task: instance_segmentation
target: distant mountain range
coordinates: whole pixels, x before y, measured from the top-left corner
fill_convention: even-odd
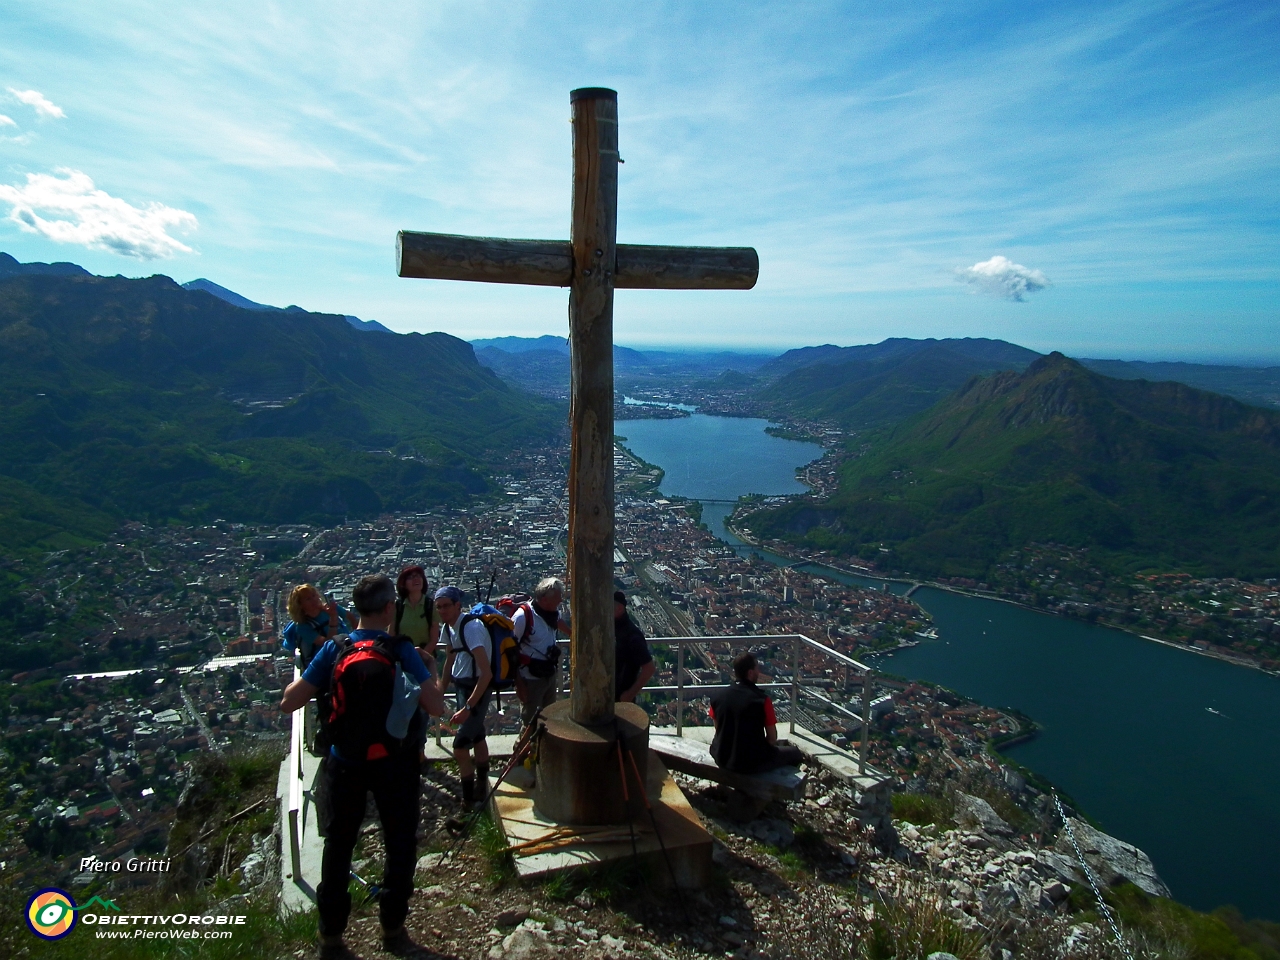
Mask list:
[[[563,410],[512,389],[478,364],[470,344],[444,334],[366,334],[339,316],[235,305],[205,289],[185,289],[165,276],[137,279],[94,277],[70,264],[14,270],[11,257],[0,259],[0,433],[7,453],[0,468],[0,551],[11,554],[105,536],[119,520],[339,521],[399,509],[459,501],[488,487],[484,475],[514,443],[547,443],[562,430]]]
[[[1022,372],[1003,372],[971,380],[953,395],[891,429],[870,452],[842,467],[838,492],[827,502],[798,501],[756,517],[752,524],[758,532],[863,557],[918,575],[982,576],[1001,555],[1032,541],[1091,547],[1114,568],[1154,566],[1253,579],[1280,575],[1280,414],[1173,382],[1154,383],[1105,377],[1057,353],[1037,359]]]
[[[292,312],[307,313],[303,309],[295,305],[282,308],[260,304],[204,278],[200,278],[180,285],[185,289],[202,291],[240,308],[249,310],[268,311],[280,310],[284,312]],[[356,329],[364,331],[377,331],[387,333],[394,332],[376,321],[367,321],[351,315],[342,315],[344,319]]]
[[[854,429],[890,426],[933,405],[974,377],[1001,371],[1022,371],[1042,354],[1009,342],[983,338],[922,339],[890,338],[879,343],[844,347],[829,344],[790,350],[780,355],[726,351],[639,350],[615,345],[615,372],[621,389],[689,387],[693,389],[746,391],[777,413],[832,420]],[[1171,380],[1229,396],[1261,407],[1280,408],[1280,367],[1257,368],[1201,364],[1085,359],[1079,362],[1105,375],[1121,379]],[[568,339],[545,334],[537,338],[507,337],[471,340],[479,361],[512,384],[551,396],[567,396],[569,386]]]
[[[761,368],[759,376],[773,378],[758,389],[755,395],[783,413],[837,422],[851,429],[889,426],[930,407],[975,377],[1004,370],[1021,371],[1041,355],[1030,350],[998,340],[963,339],[935,340],[891,339],[872,345],[845,348],[826,346],[790,351]]]
[[[536,338],[506,337],[471,341],[479,361],[510,383],[543,395],[557,397],[567,396],[570,382],[569,346],[566,338],[544,335]],[[615,376],[620,389],[643,389],[645,385],[670,386],[652,382],[666,378],[713,377],[725,371],[752,371],[772,360],[772,355],[729,351],[680,351],[642,350],[614,345]]]

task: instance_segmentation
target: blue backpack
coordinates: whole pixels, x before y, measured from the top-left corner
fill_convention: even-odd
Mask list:
[[[490,636],[489,659],[493,675],[489,689],[500,690],[512,689],[515,685],[519,667],[519,657],[518,642],[513,633],[514,623],[490,604],[478,603],[460,618],[454,630],[454,635],[460,643],[464,626],[472,620],[482,621]]]

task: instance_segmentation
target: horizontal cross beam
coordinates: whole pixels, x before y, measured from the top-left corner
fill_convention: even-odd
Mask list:
[[[567,287],[572,284],[574,264],[572,245],[567,241],[489,238],[406,231],[399,232],[397,239],[397,268],[399,277],[458,280]],[[752,289],[758,277],[760,259],[754,249],[747,247],[700,247],[617,244],[613,284],[614,288],[643,289]]]

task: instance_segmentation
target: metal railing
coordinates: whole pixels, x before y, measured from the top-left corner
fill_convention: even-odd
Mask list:
[[[292,713],[288,803],[287,809],[292,876],[295,883],[301,882],[301,836],[302,826],[300,820],[305,798],[305,771],[304,758],[307,747],[306,735],[307,717],[310,707],[309,703]],[[294,671],[294,681],[300,677],[301,671],[296,665]]]
[[[650,645],[664,645],[677,647],[676,685],[645,686],[643,693],[676,692],[676,732],[679,737],[683,732],[686,693],[726,689],[730,684],[685,684],[685,647],[692,645],[728,644],[732,646],[790,646],[791,678],[789,682],[775,682],[758,684],[763,689],[788,689],[790,694],[789,733],[794,734],[801,693],[819,700],[828,707],[860,722],[859,773],[865,775],[870,720],[873,668],[803,634],[757,635],[658,637],[647,639]],[[801,652],[806,648],[855,671],[862,676],[861,717],[802,682]]]
[[[873,668],[803,634],[781,635],[688,636],[648,638],[648,644],[677,648],[676,681],[675,685],[651,685],[643,688],[643,694],[674,693],[676,700],[676,734],[683,734],[686,693],[699,693],[728,688],[731,684],[685,684],[685,648],[692,645],[727,644],[731,646],[790,646],[791,676],[790,681],[761,683],[760,688],[789,690],[789,731],[794,734],[801,694],[819,700],[826,707],[860,722],[861,735],[858,756],[859,774],[866,772],[872,691]],[[309,704],[292,713],[288,814],[290,853],[294,883],[301,881],[301,822],[306,790],[304,757],[309,748]],[[807,649],[852,670],[862,676],[861,716],[823,694],[811,684],[803,683],[801,653]],[[570,671],[565,657],[558,671],[560,696],[568,692]],[[571,656],[572,642],[562,638],[559,643]],[[514,691],[500,691],[497,699],[516,696]],[[294,680],[300,676],[300,670],[295,665]]]

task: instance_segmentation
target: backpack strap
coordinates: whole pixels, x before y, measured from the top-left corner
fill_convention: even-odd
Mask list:
[[[399,636],[401,624],[406,604],[405,598],[398,596],[395,602],[395,616],[393,628],[391,632],[393,636]]]
[[[524,602],[519,605],[518,609],[523,610],[526,616],[525,627],[522,635],[519,639],[520,645],[525,645],[532,635],[534,626],[533,619],[536,615],[530,602]]]

